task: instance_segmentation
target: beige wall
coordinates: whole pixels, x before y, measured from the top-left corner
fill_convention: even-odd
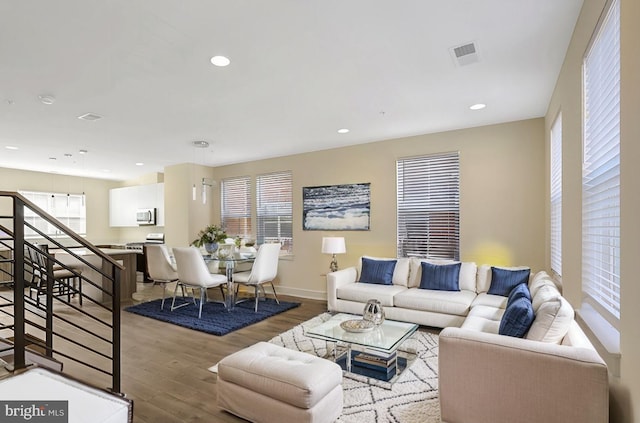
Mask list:
[[[396,257],[396,208],[395,164],[397,158],[456,150],[460,152],[461,170],[461,259],[484,263],[510,265],[529,265],[535,270],[543,269],[545,264],[544,209],[544,124],[543,118],[524,121],[386,141],[215,168],[214,177],[219,181],[227,177],[259,174],[291,169],[293,177],[293,214],[294,258],[281,261],[279,280],[281,292],[315,298],[326,298],[325,277],[331,257],[320,254],[322,236],[346,236],[347,254],[337,257],[340,267],[354,266],[360,254]],[[371,231],[302,231],[302,187],[308,186],[371,182]],[[179,239],[186,224],[172,236],[169,199],[174,195],[169,191],[173,174],[168,167],[165,177],[167,216],[167,238],[169,243]],[[182,203],[190,204],[190,190],[188,196],[182,193],[172,201],[175,208],[181,211],[180,219],[187,219]],[[219,186],[214,194],[212,221],[201,223],[220,223]],[[179,186],[190,188],[190,184],[182,179]]]
[[[87,219],[87,239],[92,242],[98,244],[116,242],[119,238],[119,232],[109,227],[109,189],[120,186],[118,182],[98,179],[84,178],[47,173],[0,168],[0,190],[10,191],[29,190],[35,191],[69,193],[79,194],[85,191],[86,197]],[[8,203],[3,203],[3,208]]]
[[[214,188],[207,188],[208,199],[206,204],[202,203],[201,197],[202,189],[202,178],[213,178],[213,168],[192,164],[181,164],[165,168],[164,178],[165,182],[165,242],[170,247],[177,247],[188,246],[196,237],[198,231],[211,223],[220,223],[219,213],[214,216],[214,203],[219,203],[219,191]],[[192,198],[192,186],[196,185],[197,197],[196,202]]]
[[[638,273],[637,261],[640,256],[640,226],[638,222],[640,215],[640,120],[638,114],[640,106],[640,4],[637,0],[621,0],[621,52],[622,56],[621,73],[621,194],[622,198],[621,211],[622,236],[621,241],[622,256],[621,261],[621,307],[622,311],[621,322],[621,377],[618,394],[613,405],[616,412],[616,422],[637,422],[640,418],[640,331],[638,323],[640,322],[640,284],[637,283]]]
[[[640,286],[637,282],[637,261],[640,256],[640,226],[637,222],[640,215],[639,171],[640,153],[640,120],[636,117],[640,107],[640,43],[640,3],[636,0],[621,0],[621,204],[621,286],[620,351],[620,377],[611,377],[611,422],[630,423],[640,421],[640,334],[638,323],[640,319]],[[562,111],[563,129],[563,157],[562,278],[564,293],[575,308],[579,308],[581,301],[581,198],[582,146],[582,59],[607,0],[585,0],[574,34],[545,119],[545,130],[547,141],[547,158],[550,128],[558,112]],[[605,358],[609,360],[616,357],[605,354]]]

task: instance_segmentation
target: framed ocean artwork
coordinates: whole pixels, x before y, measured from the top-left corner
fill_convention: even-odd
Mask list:
[[[370,183],[358,183],[356,184],[330,185],[326,186],[303,187],[303,230],[370,230]]]

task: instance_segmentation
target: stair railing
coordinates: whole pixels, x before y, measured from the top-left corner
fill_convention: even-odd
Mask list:
[[[63,365],[63,372],[94,385],[100,377],[108,377],[111,385],[108,390],[121,394],[121,323],[120,318],[122,266],[99,249],[17,192],[0,191],[0,358],[6,357],[8,352],[14,353],[9,370],[25,369],[30,363],[28,358],[40,354],[44,358]],[[54,237],[42,228],[52,224],[57,233]],[[57,254],[66,254],[67,259],[61,260]],[[46,243],[37,244],[35,238]],[[57,277],[62,270],[65,277]],[[13,336],[3,336],[8,332]]]

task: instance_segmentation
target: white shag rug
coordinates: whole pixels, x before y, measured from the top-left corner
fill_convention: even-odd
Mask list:
[[[337,421],[341,423],[440,423],[440,413],[438,395],[438,336],[425,332],[417,332],[399,348],[416,352],[417,358],[399,377],[392,385],[387,383],[356,375],[345,374],[343,381],[344,402],[343,413]],[[332,316],[328,313],[324,313],[289,330],[273,338],[270,342],[292,349],[302,351],[323,357],[327,355],[327,342],[310,338],[304,335],[305,328],[315,326],[327,320]]]

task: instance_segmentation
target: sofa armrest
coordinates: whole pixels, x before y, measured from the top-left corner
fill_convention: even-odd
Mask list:
[[[439,389],[442,422],[451,423],[540,423],[564,423],[568,422],[597,423],[607,422],[609,413],[608,373],[605,363],[594,350],[546,343],[456,328],[446,328],[439,335]]]
[[[350,267],[333,272],[327,273],[327,295],[328,311],[336,311],[337,291],[339,287],[356,282],[357,276],[357,271],[355,267]]]

